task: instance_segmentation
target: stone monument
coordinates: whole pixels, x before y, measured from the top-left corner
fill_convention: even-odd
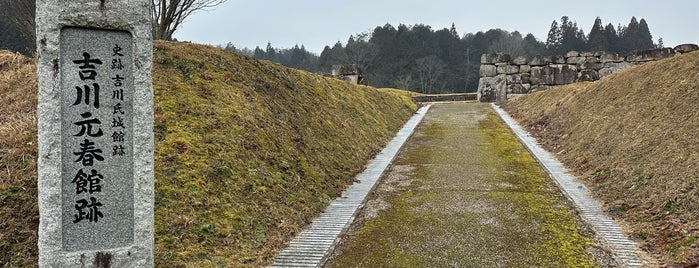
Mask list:
[[[38,249],[40,267],[153,267],[153,99],[151,75],[152,47],[150,16],[150,0],[81,0],[63,1],[37,0],[36,6],[39,100],[38,106],[39,130],[38,184],[40,217]]]

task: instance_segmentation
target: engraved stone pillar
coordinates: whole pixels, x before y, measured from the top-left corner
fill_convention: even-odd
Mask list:
[[[40,218],[38,247],[40,267],[153,267],[153,98],[151,77],[152,47],[149,12],[150,0],[76,0],[66,1],[38,0],[36,13],[39,93],[38,113],[39,121],[38,185]]]

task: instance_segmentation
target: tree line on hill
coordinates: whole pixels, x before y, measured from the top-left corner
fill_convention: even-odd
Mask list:
[[[345,44],[338,42],[331,46],[326,46],[319,56],[298,45],[291,48],[274,48],[269,42],[264,50],[258,46],[254,49],[245,48],[239,49],[230,43],[222,48],[262,59],[273,61],[292,68],[328,73],[333,64],[357,64],[363,71],[367,82],[374,87],[392,87],[425,93],[475,92],[479,78],[480,56],[485,53],[502,53],[527,56],[561,54],[571,50],[607,51],[625,54],[631,51],[662,47],[662,37],[655,45],[646,20],[632,17],[628,25],[615,27],[610,23],[603,27],[602,19],[597,17],[588,35],[565,15],[559,21],[553,20],[546,41],[537,40],[531,33],[524,35],[518,31],[510,32],[498,28],[459,36],[454,24],[449,28],[435,30],[424,24],[409,25],[401,24],[396,27],[390,24],[376,27],[373,31],[350,36]],[[8,49],[31,56],[35,49],[33,0],[0,0],[0,12],[0,49]],[[177,26],[160,27],[157,14],[151,14],[154,18],[154,38],[169,39]],[[200,9],[217,5],[226,0],[179,0],[175,2],[197,2],[201,5]],[[167,29],[166,33],[157,34],[160,28]],[[165,10],[170,7],[164,6],[159,10]],[[164,0],[157,3],[170,3]]]
[[[396,27],[390,24],[377,27],[372,31],[350,36],[345,44],[338,42],[331,46],[326,46],[320,55],[309,52],[302,45],[287,49],[274,48],[269,42],[266,48],[238,49],[230,43],[224,47],[229,50],[276,62],[289,67],[315,72],[329,72],[332,65],[339,64],[356,64],[362,69],[369,84],[376,87],[394,87],[424,93],[475,92],[479,78],[480,56],[485,53],[504,53],[516,56],[553,55],[562,54],[571,50],[582,51],[607,51],[623,54],[636,50],[651,49],[662,45],[662,37],[658,41],[658,45],[654,43],[647,23],[644,19],[638,20],[633,16],[627,26],[619,24],[616,28],[610,23],[603,27],[602,19],[597,17],[588,35],[579,26],[567,16],[563,16],[559,21],[552,21],[547,40],[543,41],[538,40],[531,33],[524,35],[518,31],[510,32],[499,29],[469,33],[459,37],[455,24],[448,28],[436,30],[427,25],[419,24],[410,26],[401,24]]]

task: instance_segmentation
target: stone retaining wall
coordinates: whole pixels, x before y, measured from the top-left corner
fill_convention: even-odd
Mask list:
[[[466,101],[476,101],[477,97],[476,93],[458,93],[454,94],[439,94],[423,95],[411,97],[413,101],[418,103],[433,102],[443,102]]]
[[[636,51],[628,55],[624,56],[608,52],[584,52],[570,51],[564,55],[548,56],[536,56],[530,59],[522,56],[515,57],[505,54],[483,54],[481,58],[480,77],[478,91],[478,100],[482,102],[492,102],[503,103],[510,97],[521,94],[526,94],[545,89],[552,86],[569,84],[584,81],[595,81],[629,67],[693,51],[699,50],[699,46],[692,44],[685,44],[672,48],[664,48],[641,51]]]

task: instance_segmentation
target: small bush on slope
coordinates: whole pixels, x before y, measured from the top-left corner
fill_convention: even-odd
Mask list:
[[[536,135],[538,139],[570,167],[577,171],[590,186],[595,194],[604,201],[607,212],[613,216],[621,218],[629,227],[633,237],[643,242],[645,248],[667,263],[699,263],[699,186],[699,137],[699,52],[695,52],[631,68],[594,83],[581,83],[554,88],[512,100],[505,105],[505,109]]]

